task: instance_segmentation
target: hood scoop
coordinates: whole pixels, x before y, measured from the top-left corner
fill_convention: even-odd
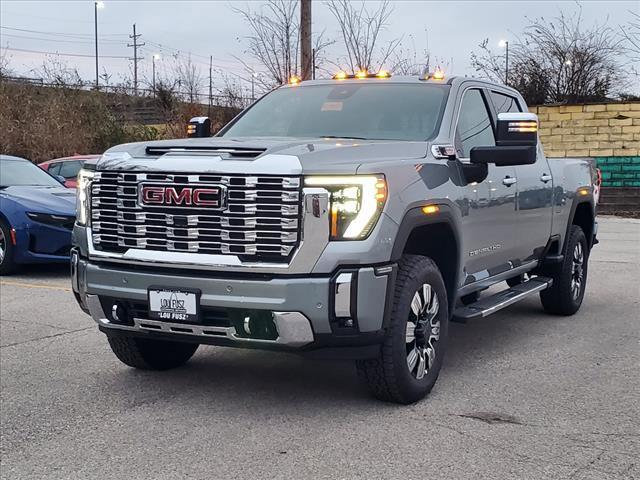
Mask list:
[[[145,151],[147,155],[157,157],[168,154],[173,155],[213,155],[220,156],[224,158],[242,158],[253,159],[264,153],[266,149],[262,148],[236,148],[193,146],[147,146]]]

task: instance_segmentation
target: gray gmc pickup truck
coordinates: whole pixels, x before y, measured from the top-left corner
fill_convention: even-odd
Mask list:
[[[160,370],[183,366],[201,344],[279,350],[355,360],[359,375],[377,398],[402,403],[416,402],[430,392],[439,374],[446,350],[449,321],[475,321],[538,292],[546,312],[568,316],[579,310],[585,291],[589,253],[596,240],[593,167],[582,159],[546,159],[537,136],[538,123],[518,92],[505,86],[468,78],[398,77],[382,74],[339,75],[333,79],[281,86],[247,108],[214,137],[207,132],[208,119],[198,118],[188,129],[195,138],[127,144],[111,148],[98,160],[86,163],[78,178],[78,212],[73,234],[72,286],[79,305],[94,318],[116,356],[130,367]]]

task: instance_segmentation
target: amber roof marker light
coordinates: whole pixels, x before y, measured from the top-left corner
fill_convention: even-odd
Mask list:
[[[380,79],[389,78],[392,76],[390,72],[386,70],[380,70],[377,72],[368,72],[364,70],[361,70],[353,74],[348,74],[344,71],[340,71],[333,75],[332,79],[335,80],[358,79],[376,78]]]
[[[435,71],[427,73],[423,76],[419,78],[422,80],[430,80],[443,81],[445,78],[445,74],[443,70],[439,67],[435,69]]]

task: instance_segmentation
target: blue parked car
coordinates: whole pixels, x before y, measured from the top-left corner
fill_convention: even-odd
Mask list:
[[[68,262],[71,243],[71,234],[75,218],[75,191],[64,187],[59,180],[27,160],[12,156],[0,155],[0,276],[13,272],[21,264],[35,263]]]

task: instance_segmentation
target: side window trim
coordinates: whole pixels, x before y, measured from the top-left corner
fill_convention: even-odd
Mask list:
[[[495,138],[496,130],[496,121],[497,117],[486,88],[478,85],[473,85],[464,89],[460,96],[460,100],[458,104],[453,133],[453,137],[454,147],[457,151],[455,144],[460,116],[460,114],[464,100],[464,98],[468,91],[473,90],[478,90],[480,93],[486,109]],[[470,157],[464,157],[458,156],[458,160],[470,162]]]

